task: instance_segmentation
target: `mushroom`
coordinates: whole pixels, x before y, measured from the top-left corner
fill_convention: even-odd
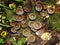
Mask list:
[[[18,31],[13,28],[11,28],[11,31],[12,33],[16,33]]]
[[[25,5],[24,8],[25,13],[26,12],[30,12],[31,10],[31,6],[29,5]]]
[[[31,34],[30,30],[26,29],[24,30],[22,31],[24,32],[22,32],[25,37],[27,37]]]
[[[33,27],[31,27],[31,30],[34,32],[39,31]]]
[[[24,18],[24,16],[22,15],[17,15],[16,18],[17,21],[22,21]]]
[[[40,2],[37,1],[36,4],[35,8],[37,11],[41,11],[42,9],[42,4],[41,6]]]
[[[26,28],[27,26],[27,24],[25,23],[21,25],[23,27],[21,28]]]
[[[19,8],[21,7],[17,8],[16,13],[18,15],[23,15],[24,13],[23,8]]]
[[[40,29],[42,26],[43,25],[39,22],[34,22],[33,26],[35,30],[36,29]]]
[[[9,23],[11,24],[9,25],[14,26],[15,25],[15,21],[13,21]]]
[[[35,36],[35,38],[36,38],[34,42],[29,42],[28,45],[40,45],[40,44],[42,41],[40,38]]]
[[[14,29],[18,30],[16,29],[20,29],[20,23],[15,23],[14,28]]]
[[[42,3],[43,9],[47,9],[47,4],[46,3]]]
[[[26,22],[25,18],[24,20],[21,21],[21,24],[25,24]]]
[[[31,34],[31,35],[28,36],[27,39],[29,42],[33,42],[37,39],[36,38],[35,36]]]
[[[31,0],[32,4],[35,5],[36,0]]]
[[[42,17],[47,16],[48,15],[47,11],[44,10],[40,13]]]
[[[42,34],[46,32],[47,31],[43,28],[44,29],[40,29],[40,30],[36,32],[36,35],[39,37],[41,37]]]
[[[53,14],[55,12],[55,8],[53,7],[49,7],[48,9],[47,7],[47,11],[49,14]]]
[[[33,27],[34,21],[29,21],[28,24],[29,27]]]
[[[36,15],[34,13],[30,13],[32,14],[29,14],[29,18],[32,20],[35,20],[36,19]]]

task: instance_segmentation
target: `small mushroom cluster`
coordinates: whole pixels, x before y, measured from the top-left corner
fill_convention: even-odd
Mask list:
[[[19,4],[18,7],[16,7],[15,3],[9,4],[9,6],[11,8],[11,10],[16,7],[16,11],[12,13],[14,13],[14,15],[13,15],[13,20],[11,22],[9,22],[11,26],[9,29],[10,30],[10,35],[13,38],[10,40],[10,42],[8,40],[6,40],[6,45],[8,45],[9,42],[9,45],[11,45],[10,42],[12,42],[13,43],[13,41],[14,41],[14,43],[16,43],[16,40],[18,42],[20,38],[20,37],[22,38],[22,37],[26,38],[27,44],[26,45],[55,45],[56,44],[56,45],[60,45],[60,42],[59,42],[60,41],[60,33],[57,32],[55,31],[52,31],[50,29],[48,29],[49,26],[46,26],[47,25],[46,23],[48,22],[44,22],[40,20],[40,17],[41,17],[41,19],[45,20],[44,19],[48,19],[50,15],[51,15],[55,13],[55,8],[56,8],[55,5],[48,5],[45,2],[42,2],[40,0],[26,0],[26,2],[23,1],[24,3],[23,3],[24,5],[23,6],[22,5],[20,6]],[[0,22],[1,22],[1,19],[3,20],[2,23],[4,23],[4,21],[7,18],[3,16],[2,18],[2,15],[0,15]],[[0,30],[2,30],[2,27],[0,26]],[[19,45],[19,44],[16,44],[16,45]],[[34,8],[32,9],[32,8]],[[39,13],[37,14],[37,13]],[[12,41],[12,40],[14,40]],[[25,4],[26,3],[26,4]],[[3,34],[3,33],[2,33]],[[6,35],[6,34],[5,34]],[[20,41],[21,42],[21,41]],[[23,42],[23,41],[22,42]]]

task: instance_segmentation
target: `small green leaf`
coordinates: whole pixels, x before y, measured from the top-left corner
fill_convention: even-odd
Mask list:
[[[1,24],[0,22],[0,26],[8,27],[12,27],[11,26],[6,24]]]
[[[22,37],[18,42],[19,45],[23,45],[26,41],[26,38]]]
[[[23,2],[23,0],[14,0],[18,2]]]
[[[13,19],[13,12],[10,10],[6,9],[6,13],[7,19],[8,20],[11,22]]]

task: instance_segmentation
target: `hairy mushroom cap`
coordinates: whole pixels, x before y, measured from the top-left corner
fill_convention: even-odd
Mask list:
[[[18,31],[13,28],[11,28],[11,31],[12,33],[16,33]]]
[[[24,11],[26,12],[30,12],[31,10],[31,6],[30,5],[26,5],[25,7],[24,5]]]
[[[34,21],[30,21],[29,20],[28,25],[30,28],[33,27]]]
[[[22,32],[25,37],[28,37],[30,34],[31,33],[30,30],[26,29],[24,30],[22,31],[24,32]]]
[[[27,26],[27,24],[25,23],[21,25],[23,27],[21,28],[26,28]]]
[[[18,15],[23,15],[24,12],[22,8],[17,8],[16,13]]]
[[[48,15],[47,11],[43,10],[40,14],[42,15],[40,16],[44,16],[43,17]]]
[[[24,18],[24,16],[22,15],[17,15],[16,18],[17,21],[22,21]]]
[[[29,14],[29,18],[32,20],[35,20],[36,19],[36,15],[34,13],[30,13],[32,14]]]
[[[42,3],[43,9],[47,9],[47,4],[46,3]]]
[[[14,28],[14,29],[18,30],[16,29],[20,29],[20,23],[15,23]]]
[[[33,42],[37,39],[36,38],[35,36],[31,34],[32,35],[29,35],[27,39],[28,39],[29,42]]]
[[[52,8],[48,8],[47,10],[49,14],[53,14],[55,11],[56,10]]]
[[[33,25],[34,28],[36,29],[40,29],[42,26],[43,25],[39,22],[35,22]]]
[[[42,10],[42,6],[40,2],[38,1],[37,0],[35,8],[37,11],[41,11]]]
[[[11,24],[9,25],[14,26],[16,22],[14,21],[13,21],[9,23]]]

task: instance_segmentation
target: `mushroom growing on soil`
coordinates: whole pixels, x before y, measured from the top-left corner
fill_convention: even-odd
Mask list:
[[[38,37],[37,36],[34,42],[29,42],[29,45],[41,45],[39,44],[43,41]]]
[[[19,15],[23,15],[24,11],[23,12],[23,8],[18,7],[16,11],[16,14]]]
[[[21,25],[23,27],[21,28],[26,28],[27,26],[27,24],[25,23]]]
[[[47,4],[46,3],[42,3],[43,9],[47,9]]]
[[[33,42],[37,39],[36,38],[35,36],[31,34],[31,35],[28,36],[27,39],[29,42]]]
[[[11,28],[11,31],[12,33],[16,33],[18,31],[13,28]]]
[[[30,30],[26,29],[24,30],[22,31],[24,32],[22,32],[25,37],[27,37],[31,34]]]
[[[41,11],[42,10],[42,6],[37,0],[35,8],[37,11]]]
[[[14,26],[16,22],[14,21],[13,21],[9,23],[11,24],[9,25]]]
[[[17,21],[22,21],[24,18],[24,16],[22,15],[17,15],[16,18]]]
[[[35,20],[36,19],[36,15],[34,13],[30,13],[29,16],[29,17],[31,20]]]
[[[34,21],[30,21],[29,20],[28,25],[30,28],[33,27]]]
[[[43,25],[39,22],[34,22],[33,26],[35,30],[36,29],[40,29],[42,26]]]
[[[25,13],[26,12],[30,12],[31,10],[31,6],[29,5],[25,5],[24,8]]]
[[[48,15],[47,11],[44,10],[40,13],[42,17],[47,16]]]
[[[47,10],[47,11],[49,14],[53,14],[55,11],[55,6],[51,6],[49,7],[48,5]]]
[[[14,28],[14,29],[18,30],[16,29],[20,29],[20,23],[15,23]]]

